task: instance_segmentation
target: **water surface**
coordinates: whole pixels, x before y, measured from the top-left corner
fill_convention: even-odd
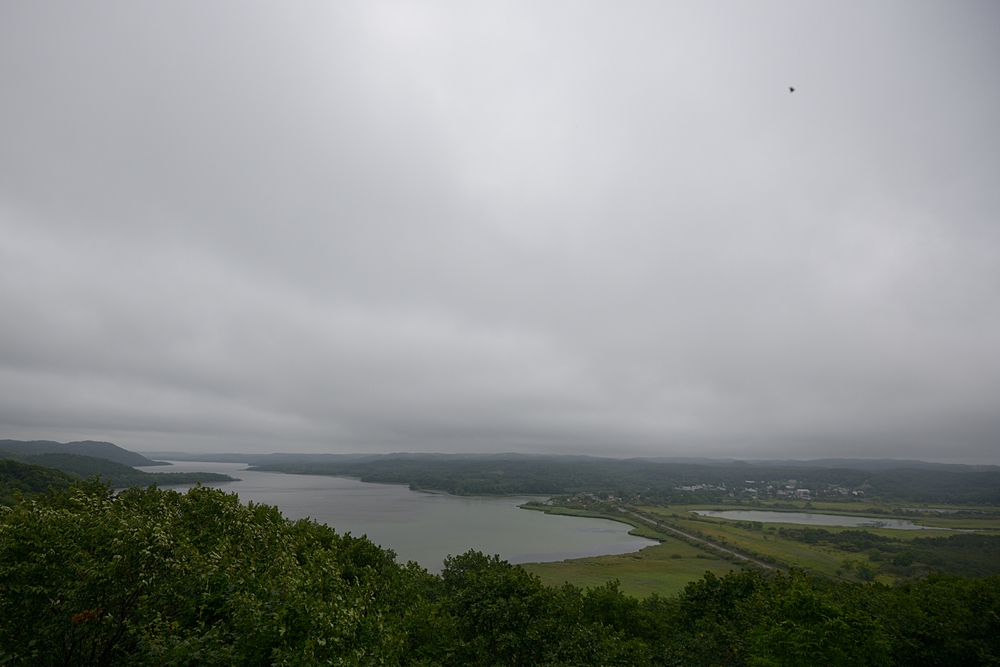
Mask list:
[[[491,555],[496,554],[513,563],[556,561],[570,558],[635,552],[656,542],[626,534],[632,527],[612,520],[559,516],[519,509],[518,505],[540,497],[459,497],[442,494],[411,491],[407,486],[365,483],[357,480],[326,476],[288,474],[246,470],[244,464],[188,462],[174,462],[170,468],[162,466],[138,468],[155,472],[218,472],[237,477],[241,481],[208,484],[239,495],[241,501],[276,505],[286,517],[293,519],[309,517],[343,532],[367,536],[377,544],[396,551],[398,561],[414,560],[434,573],[440,571],[444,557],[475,549]],[[183,491],[187,486],[171,487]]]
[[[700,510],[693,512],[700,515],[732,520],[750,521],[766,523],[783,523],[821,526],[882,528],[906,530],[930,529],[931,527],[918,525],[906,520],[807,513],[748,510],[734,510],[718,511]]]

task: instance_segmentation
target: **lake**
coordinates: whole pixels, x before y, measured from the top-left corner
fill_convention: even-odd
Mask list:
[[[242,502],[252,502],[277,506],[289,519],[310,518],[356,536],[365,535],[375,543],[395,551],[400,562],[414,560],[432,572],[440,572],[444,558],[474,549],[491,555],[496,554],[513,563],[542,562],[601,555],[631,553],[658,542],[629,535],[630,526],[610,520],[548,515],[541,512],[520,509],[518,505],[545,497],[462,497],[413,491],[406,486],[366,483],[352,479],[313,475],[298,475],[246,470],[244,464],[187,462],[170,462],[174,465],[137,468],[151,472],[218,472],[241,478],[236,482],[208,484],[238,494]],[[184,491],[188,486],[170,487]]]
[[[718,511],[701,510],[693,512],[700,515],[731,520],[749,521],[767,523],[783,523],[819,526],[882,528],[905,530],[916,530],[927,529],[931,527],[918,525],[906,520],[807,513],[746,510],[734,510]]]

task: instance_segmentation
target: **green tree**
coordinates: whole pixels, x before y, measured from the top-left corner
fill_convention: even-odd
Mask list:
[[[858,606],[840,602],[826,589],[800,575],[795,575],[788,586],[775,594],[775,607],[767,619],[756,629],[750,633],[751,653],[748,663],[756,667],[880,667],[891,665],[889,639],[878,620]]]
[[[496,556],[488,557],[479,552],[471,551],[463,555],[446,559],[442,577],[444,592],[441,609],[453,619],[453,630],[457,640],[450,664],[515,667],[550,665],[642,665],[646,660],[644,648],[639,642],[631,642],[601,623],[586,623],[583,614],[583,600],[579,590],[569,586],[559,589],[545,587],[538,578]]]
[[[903,665],[946,667],[1000,665],[1000,575],[979,579],[966,579],[954,576],[932,575],[925,579],[900,587],[883,614],[887,628],[893,636],[895,664]]]
[[[673,636],[662,644],[663,653],[660,660],[667,664],[702,665],[720,665],[738,667],[745,666],[751,632],[769,615],[775,592],[775,583],[755,572],[730,572],[722,579],[707,572],[702,579],[688,584],[680,596],[676,611],[666,628]]]
[[[389,555],[365,540],[335,535],[330,529],[308,522],[289,523],[272,506],[241,505],[235,495],[198,487],[184,494],[152,488],[132,488],[116,496],[106,487],[92,484],[15,506],[0,517],[0,658],[22,665],[235,665],[380,664],[397,662],[404,645],[401,619],[406,616],[414,570],[396,566]]]

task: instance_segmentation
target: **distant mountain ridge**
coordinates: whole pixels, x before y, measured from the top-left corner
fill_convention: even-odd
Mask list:
[[[109,442],[97,441],[80,441],[65,443],[44,440],[28,441],[8,440],[0,440],[0,450],[25,455],[56,454],[71,454],[101,458],[133,467],[140,466],[169,465],[158,461],[154,461],[140,454],[127,450]]]
[[[950,472],[991,472],[1000,471],[1000,466],[983,464],[952,464],[911,460],[879,459],[850,459],[829,458],[803,461],[784,460],[756,461],[752,462],[753,466],[831,468],[844,468],[875,471],[899,469],[917,469],[934,470]]]
[[[870,471],[878,471],[912,469],[931,470],[946,472],[1000,472],[1000,466],[983,464],[953,464],[915,460],[840,458],[830,458],[806,460],[788,459],[748,460],[726,459],[714,459],[698,457],[658,457],[643,459],[663,463],[687,463],[691,464],[760,467],[830,469],[844,469]]]
[[[544,460],[572,461],[631,460],[726,467],[844,469],[873,472],[912,469],[962,473],[983,472],[1000,472],[1000,465],[952,464],[914,460],[843,458],[828,458],[807,460],[787,459],[760,459],[742,460],[730,458],[682,457],[637,457],[621,458],[580,455],[558,455],[507,453],[482,454],[462,453],[455,454],[398,452],[385,454],[280,453],[262,454],[229,453],[207,454],[190,454],[179,452],[156,452],[151,455],[173,460],[212,462],[246,463],[252,465],[300,463],[340,463],[384,460],[447,461],[472,460]]]

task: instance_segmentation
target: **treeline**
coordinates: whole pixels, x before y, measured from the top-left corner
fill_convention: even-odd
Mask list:
[[[896,577],[917,578],[933,571],[944,572],[971,577],[981,577],[1000,573],[1000,535],[977,533],[966,533],[942,537],[915,538],[906,540],[879,535],[859,530],[831,531],[813,528],[796,529],[792,528],[779,528],[777,532],[782,537],[806,543],[833,547],[848,554],[864,553],[878,569]]]
[[[496,666],[597,665],[856,666],[995,665],[1000,658],[1000,578],[968,579],[936,575],[895,589],[877,584],[828,582],[798,573],[768,577],[748,571],[719,578],[707,575],[674,598],[652,597],[642,601],[623,595],[614,584],[588,590],[546,587],[520,567],[474,552],[447,559],[439,577],[413,564],[397,565],[392,552],[310,521],[286,521],[274,507],[240,504],[235,495],[199,486],[184,494],[153,488],[131,488],[116,495],[106,486],[87,482],[0,510],[0,665],[331,665]]]
[[[641,459],[562,459],[557,457],[524,459],[422,457],[418,456],[396,457],[387,456],[362,460],[326,461],[259,461],[253,469],[305,474],[319,474],[356,477],[368,482],[407,484],[416,489],[440,490],[457,495],[514,494],[558,495],[585,492],[668,503],[716,501],[734,490],[737,494],[745,487],[795,479],[799,485],[817,490],[833,487],[864,489],[867,497],[876,497],[891,502],[1000,504],[1000,472],[957,472],[922,469],[868,471],[822,468],[765,468],[742,465],[703,465],[655,462]],[[722,490],[712,488],[683,492],[677,487],[698,486],[726,487]]]
[[[3,488],[18,488],[26,494],[42,491],[48,486],[38,487],[34,480],[49,477],[54,488],[67,487],[66,476],[36,469],[42,468],[68,474],[71,479],[99,476],[117,489],[136,485],[147,486],[153,484],[164,486],[210,482],[233,481],[232,477],[223,474],[203,472],[175,473],[153,473],[137,470],[131,466],[101,458],[67,453],[49,453],[30,455],[0,451],[0,463],[4,464],[0,478],[0,503],[4,504]],[[17,476],[24,476],[25,482],[19,482]],[[20,462],[20,466],[13,465]]]

